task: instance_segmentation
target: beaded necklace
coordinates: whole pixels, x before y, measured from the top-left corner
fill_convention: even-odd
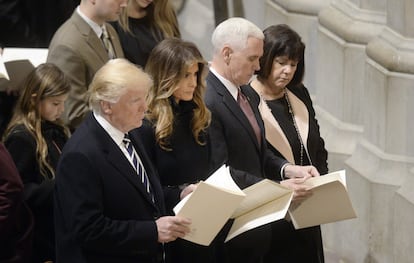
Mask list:
[[[286,87],[285,89],[284,87],[284,96],[287,103],[289,113],[290,113],[293,123],[295,129],[300,143],[300,166],[303,166],[303,160],[304,152],[305,152],[309,161],[310,165],[312,165],[312,162],[309,155],[304,146],[304,144],[301,136],[295,119],[294,116],[293,108],[291,106],[287,91]]]

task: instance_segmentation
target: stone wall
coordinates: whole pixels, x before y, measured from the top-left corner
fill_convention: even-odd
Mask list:
[[[329,167],[331,171],[345,168],[347,172],[348,188],[359,218],[330,224],[323,226],[324,243],[327,253],[335,253],[336,262],[369,263],[399,263],[412,262],[414,257],[414,237],[413,233],[414,219],[414,139],[411,135],[414,131],[414,42],[414,0],[334,0],[330,1],[316,0],[266,0],[265,24],[287,23],[300,33],[306,44],[306,72],[305,83],[314,97],[315,107],[329,154]]]

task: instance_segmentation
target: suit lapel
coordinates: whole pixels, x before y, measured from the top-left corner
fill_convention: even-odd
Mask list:
[[[153,196],[154,194],[155,201],[159,200],[163,198],[162,192],[162,188],[160,186],[160,182],[159,182],[152,164],[144,149],[144,147],[140,141],[134,135],[130,135],[131,140],[137,152],[146,171],[149,181],[151,185]],[[144,188],[142,183],[140,183],[142,187],[142,189],[145,193],[146,195],[148,200],[152,203],[151,197],[150,196],[146,191]]]
[[[292,163],[295,163],[292,150],[289,142],[283,130],[280,126],[278,121],[272,113],[266,102],[261,98],[259,105],[259,110],[261,115],[264,122],[265,128],[266,140],[276,149],[282,154],[285,159]],[[301,137],[305,148],[306,152],[308,152],[307,147],[307,141],[309,130],[309,114],[306,105],[293,93],[287,88],[289,99],[299,131]]]
[[[217,94],[221,96],[223,103],[236,118],[245,129],[247,130],[251,140],[253,141],[259,151],[260,148],[253,129],[251,126],[249,121],[243,112],[238,104],[224,85],[212,72],[209,72],[208,79],[215,83],[211,86],[216,90]],[[255,113],[256,119],[257,119],[256,113]],[[253,112],[255,112],[254,109],[253,108]],[[250,102],[249,103],[251,106]],[[260,123],[259,126],[260,128]]]
[[[108,53],[103,45],[102,41],[98,37],[92,29],[91,29],[90,33],[87,37],[87,42],[90,47],[96,52],[99,57],[103,62],[104,63],[106,63],[109,59]]]
[[[108,23],[106,23],[106,27],[110,38],[111,40],[112,45],[114,49],[116,58],[123,58],[124,56],[123,50],[120,42],[119,39],[118,35],[113,27]]]
[[[107,161],[117,169],[123,177],[137,189],[145,200],[147,200],[150,204],[154,205],[142,182],[140,181],[137,173],[120,149],[115,148],[115,143],[113,147],[108,148]]]
[[[152,201],[146,190],[143,185],[139,180],[138,176],[135,170],[119,147],[102,127],[101,127],[91,113],[88,118],[92,118],[91,122],[92,122],[94,132],[95,132],[97,140],[101,142],[99,144],[103,152],[106,157],[107,162],[116,168],[123,177],[137,189],[146,200],[150,203],[157,209],[158,209]]]
[[[299,131],[301,137],[306,151],[308,152],[307,147],[307,141],[309,130],[309,113],[307,109],[305,104],[293,93],[288,89],[287,88],[287,92],[292,109],[294,113],[295,118]]]
[[[102,61],[105,64],[108,60],[108,54],[102,42],[98,37],[91,27],[81,18],[79,14],[75,11],[72,16],[73,21],[76,26],[82,35],[83,35],[91,49],[92,51],[93,49]]]
[[[265,128],[266,140],[276,149],[281,153],[283,157],[291,163],[295,163],[292,150],[289,142],[285,134],[280,126],[278,121],[275,118],[267,104],[264,99],[261,98],[260,101],[259,108],[264,124]]]
[[[261,147],[261,149],[265,149],[267,146],[264,139],[262,138],[265,138],[264,125],[257,105],[259,104],[258,96],[254,96],[247,88],[246,90],[246,86],[242,86],[241,89],[247,98],[249,102],[251,108],[254,114],[255,118],[256,121],[260,129],[261,143],[262,145],[260,146],[257,141],[255,133],[251,125],[249,125],[250,131],[250,135],[253,136],[254,140],[256,143],[256,145]],[[258,94],[256,93],[251,89],[254,93],[256,95]],[[243,116],[247,118],[243,113]]]

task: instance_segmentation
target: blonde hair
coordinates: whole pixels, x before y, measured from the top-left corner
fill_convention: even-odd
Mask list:
[[[172,6],[169,2],[169,0],[154,0],[147,8],[147,15],[151,28],[153,34],[156,39],[161,40],[165,38],[176,37],[181,37],[180,33],[177,18],[175,12]],[[122,29],[126,32],[132,34],[131,30],[129,26],[128,17],[128,9],[131,5],[131,1],[136,1],[134,0],[128,0],[128,7],[122,9],[118,22]],[[159,37],[159,31],[163,35]]]
[[[211,113],[207,108],[203,100],[205,89],[206,63],[197,47],[192,43],[181,40],[177,38],[170,38],[162,41],[154,48],[149,57],[145,70],[153,77],[154,83],[154,87],[150,90],[147,101],[148,105],[148,111],[147,118],[152,122],[155,127],[155,135],[157,143],[165,150],[169,150],[169,140],[173,132],[173,128],[174,116],[170,102],[170,98],[177,89],[177,85],[185,76],[189,67],[195,63],[198,64],[199,70],[197,74],[197,86],[194,93],[193,100],[196,106],[193,112],[193,117],[191,123],[191,127],[194,138],[198,144],[204,145],[205,143],[200,135],[209,126],[211,119]]]
[[[136,83],[137,86],[147,87],[151,87],[153,83],[151,77],[147,74],[138,66],[122,58],[110,60],[102,67],[98,70],[89,86],[88,93],[89,91],[89,104],[91,109],[95,112],[99,114],[101,113],[100,101],[105,101],[115,103],[119,100],[122,95],[126,93],[130,83]]]
[[[55,172],[53,167],[47,162],[48,150],[47,144],[43,136],[41,127],[42,119],[40,108],[41,101],[47,98],[68,94],[70,90],[70,86],[69,82],[62,71],[56,66],[50,63],[41,64],[30,73],[25,80],[22,87],[22,92],[17,103],[13,116],[4,134],[4,139],[6,139],[17,125],[23,125],[35,139],[36,145],[36,158],[38,162],[40,174],[46,178],[48,175],[48,171],[54,178]],[[67,137],[69,137],[69,129],[59,120],[53,122],[62,128]]]

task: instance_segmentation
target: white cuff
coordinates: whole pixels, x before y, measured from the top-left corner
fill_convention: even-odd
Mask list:
[[[291,163],[285,163],[282,167],[280,171],[280,175],[282,180],[288,179],[286,178],[285,177],[285,171],[284,173],[285,168],[289,165],[291,165]]]

